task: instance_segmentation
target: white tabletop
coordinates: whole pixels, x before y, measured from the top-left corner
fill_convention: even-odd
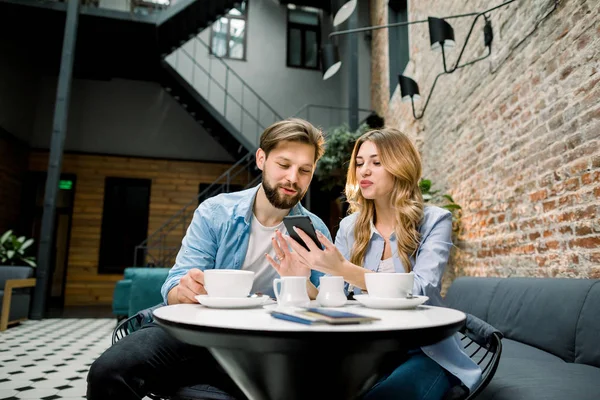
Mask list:
[[[345,310],[363,315],[381,318],[381,320],[365,324],[341,325],[306,325],[273,318],[268,312],[271,305],[264,308],[242,309],[216,309],[208,308],[199,304],[178,304],[158,308],[153,312],[156,317],[163,320],[175,323],[225,329],[253,331],[305,332],[334,331],[344,332],[413,330],[445,326],[462,322],[465,318],[465,314],[457,310],[447,308],[428,306],[421,306],[411,310],[394,310],[372,309],[357,305],[348,305],[336,310]],[[312,302],[311,307],[317,307],[316,302]]]

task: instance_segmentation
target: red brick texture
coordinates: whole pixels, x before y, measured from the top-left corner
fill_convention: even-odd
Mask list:
[[[554,0],[518,2],[491,14],[494,33],[493,53],[490,58],[440,78],[422,120],[414,121],[410,104],[400,102],[398,86],[387,107],[386,123],[410,134],[419,146],[424,160],[424,176],[432,180],[435,188],[451,194],[463,207],[461,229],[457,241],[450,275],[493,276],[518,276],[600,278],[600,25],[599,21],[600,5],[596,0],[562,0],[553,13]],[[410,27],[410,53],[422,97],[415,107],[420,110],[436,75],[443,70],[441,54],[430,50],[427,24]],[[491,7],[488,1],[450,2],[439,0],[410,1],[409,20],[463,13]],[[457,44],[448,57],[453,66],[473,19],[449,19],[454,29]],[[481,20],[477,24],[462,61],[466,61],[484,55]],[[373,47],[387,47],[387,36],[373,36]],[[386,20],[386,12],[373,0],[371,11]],[[382,52],[374,51],[374,64],[388,64]],[[373,93],[372,101],[387,101],[378,93]],[[375,109],[386,109],[382,104],[372,104]],[[381,68],[373,70],[373,75],[383,73]]]

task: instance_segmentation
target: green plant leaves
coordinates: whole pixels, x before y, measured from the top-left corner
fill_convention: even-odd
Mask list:
[[[356,140],[370,128],[364,123],[354,132],[350,131],[348,125],[343,125],[331,128],[325,133],[326,141],[326,148],[323,157],[319,160],[315,174],[316,178],[322,184],[322,189],[328,191],[337,186],[344,186],[345,182],[345,178],[351,155]]]
[[[0,237],[0,265],[28,265],[34,267],[36,266],[35,257],[31,256],[26,256],[26,250],[33,244],[34,240],[33,238],[28,239],[24,236],[18,237],[14,235],[12,230],[9,230]]]
[[[3,234],[0,238],[0,244],[4,244],[12,234],[12,230],[9,230]]]

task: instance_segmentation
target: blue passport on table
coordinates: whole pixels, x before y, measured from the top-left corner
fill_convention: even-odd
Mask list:
[[[311,325],[316,324],[328,324],[335,325],[368,323],[379,320],[381,318],[372,317],[344,311],[319,308],[307,308],[305,309],[288,309],[274,310],[270,312],[272,316],[276,318],[293,322]]]

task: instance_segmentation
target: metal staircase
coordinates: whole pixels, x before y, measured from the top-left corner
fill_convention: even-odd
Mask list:
[[[77,78],[98,79],[124,78],[155,81],[159,83],[237,162],[134,249],[134,265],[172,266],[186,230],[193,216],[193,211],[201,201],[214,195],[256,185],[261,180],[260,173],[255,166],[254,154],[262,131],[274,122],[284,119],[223,60],[210,54],[209,46],[197,35],[235,5],[235,0],[171,0],[167,6],[136,8],[140,0],[123,0],[124,9],[99,8],[96,0],[82,0],[74,73]],[[39,44],[41,68],[50,73],[57,73],[59,68],[55,55],[60,53],[67,4],[59,0],[0,0],[0,34],[21,37],[23,48],[34,40]],[[313,105],[307,105],[294,114],[322,126],[331,126],[342,122],[347,108]],[[31,25],[38,27],[34,35]],[[322,121],[319,113],[329,119]],[[335,121],[330,119],[336,113]]]
[[[215,195],[254,186],[260,182],[261,176],[255,165],[255,151],[258,146],[260,134],[271,124],[283,118],[222,59],[209,54],[209,46],[195,35],[161,61],[162,71],[161,82],[165,90],[220,144],[231,154],[240,160],[224,173],[134,249],[134,265],[172,266],[187,228],[192,220],[194,210],[203,200]]]
[[[168,220],[145,240],[134,248],[134,266],[172,266],[186,231],[192,219],[194,210],[200,202],[217,194],[230,192],[232,188],[248,188],[254,186],[260,182],[261,176],[252,174],[255,165],[253,153],[248,153],[228,170]]]

